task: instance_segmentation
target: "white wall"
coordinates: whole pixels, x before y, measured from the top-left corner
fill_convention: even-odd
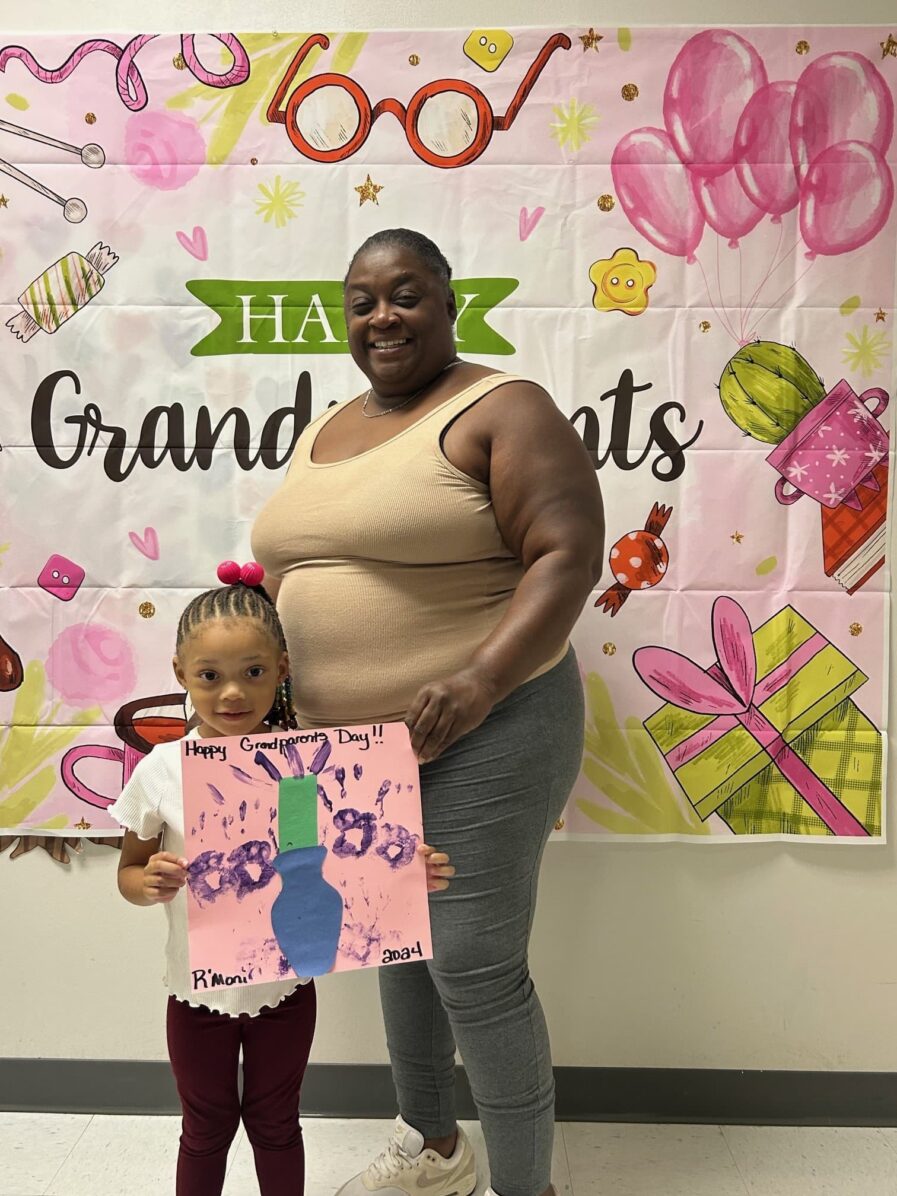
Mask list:
[[[555,844],[548,849],[532,952],[533,969],[552,1025],[556,1062],[561,1065],[897,1070],[897,878],[894,848]],[[115,852],[91,847],[68,873],[39,851],[14,863],[0,856],[1,985],[0,1055],[60,1057],[163,1059],[162,914],[127,906],[114,891]],[[152,7],[153,30],[419,27],[546,24],[550,11],[536,0],[456,1],[454,7],[397,0],[379,11],[357,0],[297,4],[236,0],[160,0]],[[657,23],[843,23],[845,18],[897,29],[894,0],[796,0],[755,0],[752,13],[736,0],[652,0],[644,2],[565,0],[550,16],[566,25]],[[334,1062],[385,1062],[375,973],[324,981],[315,1060]],[[147,8],[135,0],[93,0],[82,6],[50,0],[34,6],[0,0],[0,30],[46,31],[144,30]]]

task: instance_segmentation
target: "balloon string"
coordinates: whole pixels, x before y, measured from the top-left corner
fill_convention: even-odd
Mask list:
[[[756,334],[759,324],[768,313],[779,306],[781,302],[789,292],[793,290],[812,268],[816,261],[811,261],[809,265],[803,271],[786,290],[781,293],[774,302],[767,307],[756,319],[754,330],[749,339],[753,339]]]
[[[726,321],[725,314],[718,311],[712,296],[707,276],[704,267],[697,255],[695,259],[699,267],[704,283],[708,301],[711,309],[716,317],[720,320],[727,332],[737,341],[734,333]]]
[[[745,317],[743,305],[743,261],[741,245],[739,241],[738,248],[738,277],[739,281],[738,298],[738,305],[740,316],[740,337],[742,342],[744,341],[745,323],[744,321]]]
[[[725,319],[727,328],[731,336],[736,339],[733,320],[727,309],[725,296],[722,281],[722,273],[720,251],[721,238],[718,234],[716,237],[716,260],[717,282],[720,299],[720,308]]]
[[[791,247],[768,271],[757,288],[747,309],[748,318],[756,307],[759,296],[763,288],[772,277],[789,259],[795,252],[801,243],[799,237]],[[771,308],[766,309],[767,313]]]
[[[755,302],[762,289],[772,274],[776,260],[781,249],[782,242],[784,237],[784,226],[780,223],[778,240],[774,251],[767,265],[766,271],[762,276],[754,291],[750,297],[743,313],[745,327],[755,304]]]

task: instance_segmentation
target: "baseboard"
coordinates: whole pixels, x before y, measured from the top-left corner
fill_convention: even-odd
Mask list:
[[[671,1123],[897,1126],[897,1073],[558,1067],[556,1071],[558,1120]],[[179,1112],[175,1088],[167,1063],[141,1061],[0,1058],[0,1111],[168,1114]],[[395,1095],[388,1066],[315,1064],[309,1066],[303,1089],[303,1113],[308,1116],[357,1118],[392,1117],[395,1111]],[[477,1115],[463,1069],[458,1069],[458,1116],[470,1120]]]

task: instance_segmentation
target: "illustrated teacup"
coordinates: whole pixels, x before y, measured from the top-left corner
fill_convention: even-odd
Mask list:
[[[833,508],[843,504],[858,510],[862,508],[856,490],[860,484],[877,491],[879,487],[872,474],[879,462],[887,458],[889,443],[888,434],[877,418],[885,411],[889,401],[889,395],[881,388],[869,388],[858,397],[848,382],[843,379],[799,421],[792,431],[765,459],[782,475],[775,485],[775,495],[780,504],[791,505],[806,494],[827,507]]]
[[[123,785],[128,781],[140,759],[151,751],[157,744],[181,738],[186,730],[187,723],[184,713],[184,693],[180,692],[138,699],[121,707],[114,717],[114,727],[124,747],[85,744],[73,747],[64,756],[61,763],[61,775],[65,786],[81,800],[94,807],[105,809],[116,800],[118,793],[107,796],[96,792],[78,778],[74,767],[81,759],[94,759],[121,763]],[[174,716],[158,712],[175,706],[181,712]]]

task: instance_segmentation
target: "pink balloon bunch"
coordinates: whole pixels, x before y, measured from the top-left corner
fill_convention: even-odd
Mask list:
[[[669,70],[663,101],[664,129],[645,127],[627,133],[616,146],[611,164],[615,187],[629,222],[657,248],[692,262],[706,223],[733,247],[768,214],[776,221],[800,203],[800,232],[812,254],[841,254],[869,242],[885,224],[893,202],[894,182],[885,155],[893,134],[894,106],[890,90],[872,62],[856,52],[826,54],[809,65],[798,81],[769,81],[761,56],[745,38],[728,30],[705,30],[686,41]]]

